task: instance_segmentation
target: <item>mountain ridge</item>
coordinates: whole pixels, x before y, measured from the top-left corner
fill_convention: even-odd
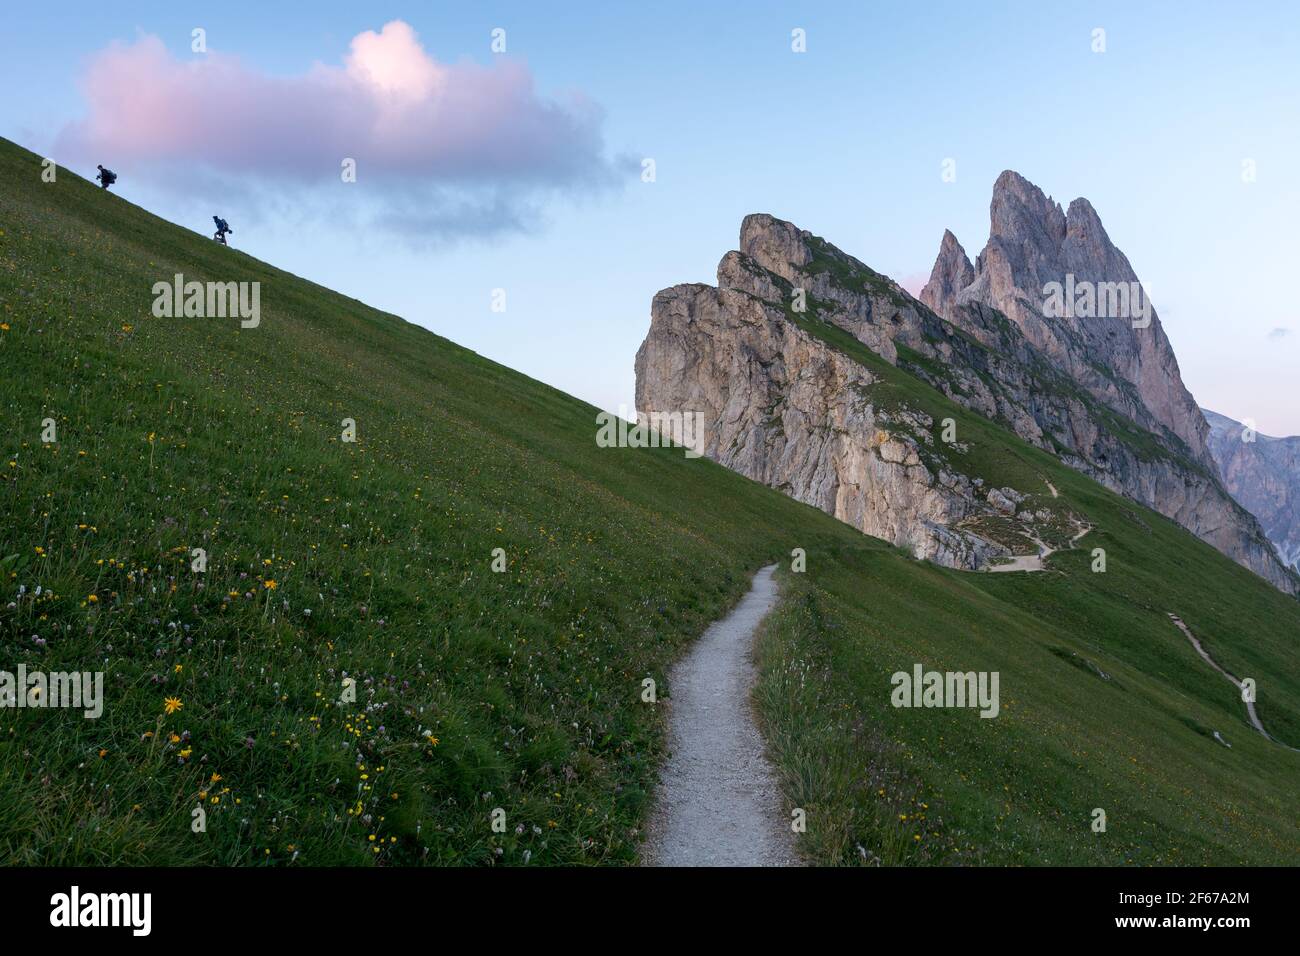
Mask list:
[[[1165,514],[1290,594],[1300,593],[1300,579],[1282,565],[1255,518],[1226,493],[1205,442],[1207,426],[1186,389],[1157,315],[1117,318],[1128,330],[1070,315],[1057,327],[1038,311],[1024,286],[1075,269],[1082,283],[1106,281],[1107,270],[1138,290],[1137,302],[1147,301],[1127,260],[1110,242],[1089,202],[1076,199],[1068,213],[1016,173],[1000,175],[991,206],[991,242],[973,265],[950,230],[945,232],[933,272],[918,301],[895,282],[813,234],[768,214],[749,214],[741,224],[739,249],[722,256],[716,289],[743,292],[793,319],[807,316],[844,331],[879,356],[1106,485]],[[880,470],[886,488],[898,478],[896,462],[862,469],[839,462],[818,470],[804,461],[797,467],[767,440],[737,446],[734,433],[719,460],[836,513],[930,557],[974,568],[999,550],[967,535],[965,546],[952,550],[954,526],[983,510],[966,491],[966,505],[938,505],[935,499],[952,497],[935,483],[946,470],[921,478],[928,490],[912,489],[922,502],[908,519],[869,513],[886,505],[862,506],[863,476]],[[651,329],[637,359],[637,407],[667,410],[710,391],[709,385],[687,386],[668,380],[689,364],[692,300],[716,318],[730,306],[720,300],[707,305],[694,293],[662,291],[653,302]],[[652,357],[661,320],[676,355],[665,368]],[[723,432],[735,431],[736,412],[731,408],[718,423]],[[828,411],[824,403],[807,411],[810,420]],[[1119,367],[1119,372],[1098,361],[1097,351]],[[876,426],[864,417],[857,424],[869,432]],[[759,380],[756,390],[771,393],[771,384]],[[757,326],[751,321],[738,326],[751,334]],[[705,403],[721,412],[718,400]]]
[[[929,282],[919,298],[950,321],[957,305],[977,301],[996,308],[1018,325],[1031,343],[1100,399],[1137,422],[1142,416],[1124,394],[1117,394],[1111,383],[1097,380],[1093,363],[1097,361],[1139,389],[1142,404],[1158,423],[1180,438],[1200,464],[1211,464],[1205,445],[1205,429],[1193,399],[1182,382],[1176,359],[1158,316],[1144,292],[1120,311],[1134,314],[1079,317],[1071,315],[1044,316],[1042,304],[1046,285],[1073,276],[1076,282],[1105,286],[1141,287],[1138,276],[1125,256],[1111,241],[1090,201],[1076,197],[1065,212],[1041,189],[1009,169],[996,179],[990,204],[990,236],[971,271],[970,282],[946,295]],[[954,251],[946,233],[935,269]]]

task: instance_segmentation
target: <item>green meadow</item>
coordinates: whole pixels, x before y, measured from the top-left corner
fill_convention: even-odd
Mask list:
[[[641,699],[646,677],[668,696],[667,667],[742,595],[757,568],[780,560],[783,600],[760,635],[757,704],[789,803],[808,814],[801,846],[809,862],[841,864],[1293,864],[1300,860],[1300,755],[1254,733],[1236,689],[1201,661],[1167,615],[1177,613],[1225,669],[1258,682],[1258,715],[1275,737],[1300,747],[1300,605],[1150,510],[1116,496],[902,371],[833,340],[881,375],[879,401],[954,418],[967,451],[953,466],[1093,526],[1078,548],[1053,555],[1044,574],[971,574],[936,567],[681,449],[597,447],[597,409],[419,328],[160,219],[65,170],[45,184],[38,156],[0,139],[0,670],[104,672],[104,715],[44,707],[0,708],[0,860],[7,864],[248,865],[635,864],[664,744],[663,709]],[[1000,711],[892,708],[890,674],[924,668],[1000,672]],[[154,317],[154,285],[179,273],[188,280],[260,283],[260,324],[244,329],[238,318]],[[792,549],[806,550],[807,571],[790,572]],[[1092,548],[1106,550],[1106,572],[1093,572]]]

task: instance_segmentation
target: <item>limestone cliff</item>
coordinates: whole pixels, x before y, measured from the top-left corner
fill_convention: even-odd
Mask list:
[[[925,444],[934,422],[903,409],[888,411],[872,400],[870,392],[877,379],[870,371],[791,322],[777,303],[736,288],[689,284],[663,290],[653,299],[653,329],[637,354],[637,407],[641,412],[687,410],[704,415],[704,455],[925,559],[972,570],[1009,549],[992,539],[958,527],[966,518],[1002,516],[1024,498],[1012,489],[981,491],[981,482],[927,465]],[[720,277],[741,264],[730,256],[720,269]]]

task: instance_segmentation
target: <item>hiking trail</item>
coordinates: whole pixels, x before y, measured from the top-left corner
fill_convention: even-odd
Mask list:
[[[772,564],[756,573],[750,591],[727,616],[712,624],[670,672],[670,686],[668,742],[670,755],[663,766],[643,852],[643,863],[658,866],[799,866],[794,837],[773,769],[767,759],[750,698],[757,674],[752,652],[757,627],[777,602],[778,590]]]
[[[1240,691],[1243,682],[1223,668],[1211,657],[1181,618],[1172,612],[1168,612],[1168,616],[1187,638],[1201,658],[1213,668],[1230,681]],[[1245,703],[1250,723],[1266,739],[1300,753],[1300,748],[1292,747],[1272,737],[1266,730],[1257,716],[1254,701],[1249,699]],[[1225,741],[1215,732],[1216,738],[1227,745]]]
[[[1044,571],[1046,559],[1058,550],[1051,547],[1036,536],[1032,539],[1038,548],[1037,554],[1012,556],[1010,560],[1001,564],[988,566],[985,570],[991,572]],[[1071,539],[1067,550],[1072,549],[1081,538],[1092,530],[1090,526],[1076,520],[1075,527],[1077,532]]]

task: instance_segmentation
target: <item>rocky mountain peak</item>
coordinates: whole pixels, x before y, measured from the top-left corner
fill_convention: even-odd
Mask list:
[[[960,309],[973,303],[998,310],[1016,325],[1033,346],[1099,400],[1147,429],[1163,430],[1187,447],[1187,458],[1212,471],[1214,466],[1206,444],[1207,426],[1192,397],[1183,384],[1175,356],[1150,299],[1125,255],[1112,242],[1092,204],[1082,197],[1071,202],[1067,210],[1020,174],[1008,169],[995,181],[990,208],[990,237],[975,263],[973,278],[960,288],[952,288],[951,276],[962,272],[945,240],[934,268],[950,282],[930,288],[928,305],[946,319],[961,325]]]
[[[808,234],[799,229],[791,223],[765,213],[758,213],[744,216],[740,232],[740,251],[754,260],[763,268],[789,280],[793,278],[796,270],[812,262],[812,253],[807,243]]]
[[[1013,243],[1031,242],[1043,252],[1060,245],[1066,234],[1066,218],[1059,204],[1055,202],[1038,187],[1014,171],[1006,170],[995,181],[990,209],[991,217],[990,239],[1003,239]]]
[[[970,285],[975,280],[975,271],[964,249],[950,230],[945,230],[939,253],[929,279],[920,294],[921,301],[941,316],[955,300],[958,293]]]

